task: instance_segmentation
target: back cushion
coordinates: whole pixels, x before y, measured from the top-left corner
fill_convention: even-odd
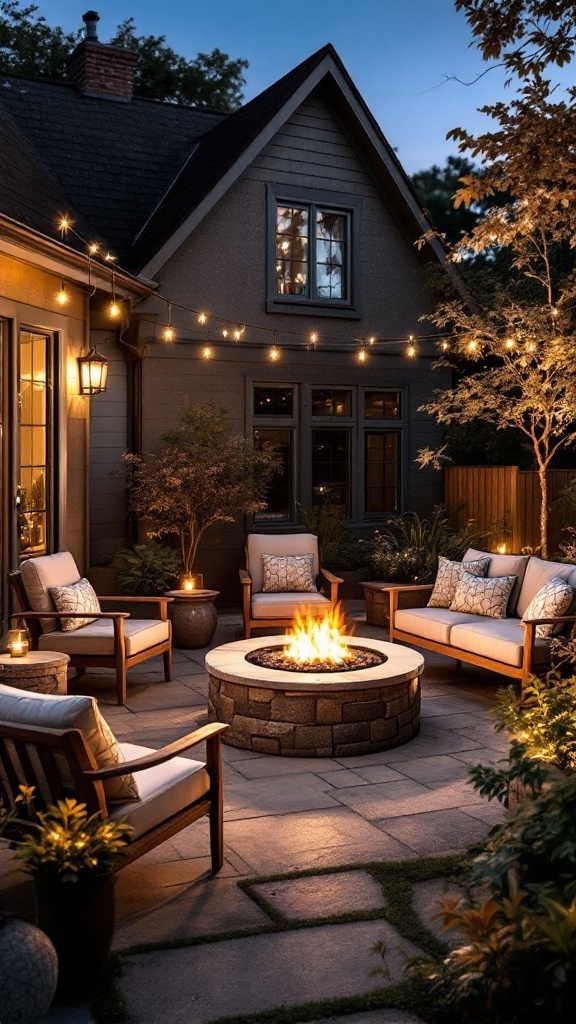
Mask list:
[[[487,555],[490,559],[490,563],[487,574],[487,578],[492,578],[508,576],[517,576],[512,588],[508,604],[508,614],[521,614],[517,609],[518,602],[527,566],[530,559],[530,555],[501,554],[486,552],[470,548],[464,556],[464,561],[480,558]]]
[[[71,552],[62,552],[51,555],[28,559],[22,562],[20,568],[22,581],[32,610],[37,612],[55,610],[55,605],[49,589],[55,586],[66,586],[80,581],[80,574]],[[49,632],[60,629],[60,621],[55,619],[42,619],[41,624],[43,632]]]
[[[0,684],[0,719],[15,724],[57,729],[79,729],[99,768],[107,767],[124,761],[114,735],[100,713],[95,698],[87,696],[61,695],[50,695],[20,690]],[[116,802],[139,799],[135,778],[131,774],[103,782],[107,801]],[[70,792],[75,791],[66,761],[62,755],[59,766],[63,783]]]
[[[552,577],[557,576],[564,580],[568,580],[574,571],[574,564],[552,562],[531,556],[529,560],[517,606],[517,614],[522,617],[532,600],[538,592]]]
[[[263,554],[284,556],[312,554],[314,559],[314,579],[318,575],[319,565],[317,536],[310,534],[303,533],[286,535],[250,534],[247,538],[247,568],[253,583],[253,593],[261,592],[263,588],[263,567],[262,558]]]

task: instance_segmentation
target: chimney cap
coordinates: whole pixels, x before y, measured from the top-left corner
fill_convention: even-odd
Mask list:
[[[81,17],[86,27],[86,39],[94,41],[98,41],[97,28],[97,24],[100,19],[99,14],[95,11],[89,10]]]

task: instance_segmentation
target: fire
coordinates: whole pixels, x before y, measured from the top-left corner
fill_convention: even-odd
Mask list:
[[[326,663],[337,665],[345,663],[351,657],[351,651],[345,643],[342,634],[345,627],[345,620],[339,603],[335,608],[320,619],[309,614],[303,615],[297,613],[291,631],[286,634],[287,643],[283,650],[284,655],[299,664]]]

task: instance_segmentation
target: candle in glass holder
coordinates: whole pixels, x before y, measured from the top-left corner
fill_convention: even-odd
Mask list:
[[[188,593],[203,589],[203,578],[202,574],[197,574],[189,573],[182,576],[180,580],[180,589],[185,592]]]
[[[27,629],[13,629],[8,632],[7,650],[12,658],[24,657],[28,654],[30,641],[30,636]]]

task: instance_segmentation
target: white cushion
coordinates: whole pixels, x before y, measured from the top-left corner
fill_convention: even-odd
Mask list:
[[[252,596],[252,619],[283,618],[292,618],[296,612],[305,615],[309,609],[312,614],[318,615],[331,608],[331,601],[318,592],[304,594],[300,593],[293,594],[287,593],[257,593]]]
[[[543,560],[534,556],[530,556],[517,604],[517,613],[519,617],[523,616],[531,601],[548,580],[555,576],[568,581],[574,570],[574,565]]]
[[[0,720],[22,725],[58,729],[76,729],[80,730],[99,767],[104,768],[120,763],[124,760],[112,731],[100,713],[95,698],[87,696],[41,694],[28,691],[24,692],[0,684]],[[107,801],[138,800],[138,790],[133,775],[128,775],[103,782]],[[60,773],[64,787],[73,794],[74,788],[65,759],[57,755]]]
[[[140,799],[138,803],[127,803],[110,808],[110,818],[124,820],[136,830],[131,839],[137,838],[171,817],[208,793],[210,785],[210,779],[204,763],[183,757],[175,757],[157,766],[137,772]],[[131,760],[144,756],[152,752],[150,748],[128,743],[121,743],[120,749],[124,759]]]
[[[50,588],[50,592],[56,606],[57,610],[69,612],[86,612],[88,617],[64,619],[59,620],[60,629],[65,632],[72,632],[94,621],[89,614],[101,611],[99,600],[91,584],[86,578],[82,578],[76,583],[66,586],[54,586]]]
[[[455,612],[448,609],[426,607],[411,609],[398,609],[395,614],[394,628],[438,643],[449,643],[450,641],[452,627],[458,624],[477,621],[478,615]]]
[[[72,554],[68,552],[61,552],[55,554],[28,559],[22,562],[20,566],[21,578],[32,610],[40,612],[56,610],[54,602],[49,589],[54,586],[66,586],[79,581],[80,575]],[[60,628],[59,619],[45,619],[41,620],[42,631],[47,632]]]
[[[488,579],[475,576],[464,571],[457,586],[453,601],[450,607],[452,611],[458,611],[496,618],[505,618],[511,590],[516,578],[512,576],[500,577]]]
[[[574,591],[568,582],[559,577],[554,576],[542,587],[531,601],[522,618],[526,620],[551,617],[564,615],[572,603],[574,595]],[[562,631],[562,626],[555,626],[551,624],[541,624],[536,627],[535,634],[539,639],[549,637],[555,632]]]
[[[488,556],[475,560],[463,562],[452,561],[443,556],[439,556],[437,574],[432,593],[428,602],[429,607],[449,608],[454,597],[457,586],[461,579],[463,571],[465,571],[477,576],[485,576],[491,561]]]
[[[530,555],[502,554],[486,552],[471,548],[464,554],[464,560],[466,561],[485,556],[490,557],[490,564],[486,575],[490,578],[509,576],[516,576],[517,578],[512,588],[507,611],[510,615],[515,613],[526,569],[530,559]]]
[[[113,621],[109,619],[97,619],[78,630],[66,633],[59,631],[41,635],[38,646],[40,650],[53,650],[74,656],[89,655],[114,655],[114,642]],[[147,619],[141,620],[128,618],[124,620],[124,628],[126,655],[131,657],[170,638],[170,623],[166,621]]]
[[[315,581],[313,553],[302,555],[276,555],[262,554],[263,580],[263,593],[312,593],[317,591]]]
[[[314,559],[314,577],[318,575],[319,569],[318,546],[317,537],[312,534],[302,533],[298,534],[269,535],[265,534],[249,534],[247,538],[246,552],[247,556],[247,569],[251,577],[253,593],[261,592],[263,587],[262,554],[285,555],[300,555],[313,553]]]
[[[518,667],[522,666],[525,631],[518,618],[496,619],[485,619],[476,615],[476,621],[454,626],[450,638],[454,651],[453,656],[457,657],[457,649],[480,655],[505,664]],[[536,640],[534,650],[534,664],[546,664],[549,660],[549,648],[546,640]]]

